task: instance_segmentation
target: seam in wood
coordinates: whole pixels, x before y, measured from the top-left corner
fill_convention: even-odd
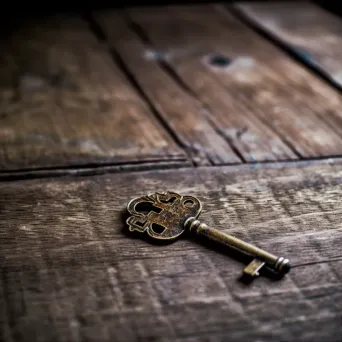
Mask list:
[[[201,107],[207,112],[210,110],[203,104],[195,93],[195,92],[191,90],[177,73],[167,61],[163,59],[159,58],[155,61],[167,75],[184,91],[190,96],[200,103]],[[137,36],[143,43],[148,45],[150,48],[153,47],[152,41],[151,41],[146,32],[142,27],[142,26],[132,20],[128,13],[123,13],[124,18],[128,26]],[[225,135],[222,135],[221,133],[213,122],[209,115],[204,115],[207,119],[208,124],[213,128],[216,133],[224,139],[228,145],[239,158],[243,163],[245,160],[240,152]],[[209,155],[206,156],[211,164],[214,165],[214,163],[211,159]],[[220,164],[225,166],[225,163]]]
[[[210,107],[203,103],[198,95],[192,90],[188,93],[193,96],[203,107],[206,111],[207,117],[210,121],[211,125],[220,136],[224,138],[231,148],[239,157],[243,162],[246,162],[246,158],[243,157],[243,153],[241,153],[231,137],[225,132],[220,130],[220,128],[217,123],[213,120]],[[302,156],[291,142],[283,136],[280,132],[276,131],[276,135],[283,144],[289,148],[296,158],[301,159]],[[249,108],[254,115],[254,117],[267,127],[272,131],[274,131],[274,127],[264,118],[256,113],[254,113],[254,109],[249,107]],[[131,22],[136,25],[139,29],[140,34],[142,34],[144,40],[147,40],[152,47],[153,45],[147,34],[145,29],[142,27],[132,19],[130,18]],[[169,70],[172,70],[172,75],[177,75],[177,80],[181,79],[178,73],[173,67],[171,63],[166,60],[158,59],[159,62],[163,61],[164,65],[168,66]],[[220,78],[215,78],[219,85],[226,91],[231,92],[231,89],[227,89],[227,87],[218,79]],[[189,88],[186,84],[184,89],[186,90]],[[248,105],[248,101],[242,101],[247,105]],[[183,85],[185,83],[181,80]]]
[[[339,257],[328,259],[317,261],[313,262],[303,263],[296,264],[292,266],[293,268],[309,266],[319,264],[323,264],[328,263],[341,261],[342,260],[342,256],[340,257]]]
[[[162,126],[170,136],[171,136],[178,146],[186,152],[194,167],[195,166],[191,157],[191,151],[189,154],[190,147],[185,144],[176,133],[171,128],[167,122],[160,114],[157,109],[152,102],[148,97],[143,89],[139,84],[136,79],[134,75],[129,69],[124,62],[120,55],[116,49],[112,47],[108,47],[108,50],[111,55],[113,60],[123,72],[127,79],[143,100],[147,105],[157,120]],[[86,13],[84,17],[93,33],[99,40],[103,40],[108,41],[106,34],[94,19],[91,13]]]
[[[114,48],[110,48],[110,51],[114,60],[120,68],[124,73],[132,85],[147,104],[151,111],[154,115],[158,121],[178,145],[181,148],[186,152],[189,158],[193,164],[195,166],[191,157],[191,153],[188,152],[192,148],[186,145],[180,138],[170,127],[166,120],[165,121],[156,108],[145,93],[142,87],[141,88],[135,77],[130,71],[125,64],[123,60],[119,54]]]
[[[287,47],[286,43],[279,42],[276,37],[273,37],[271,33],[269,33],[258,26],[259,25],[246,15],[240,10],[232,5],[213,5],[213,7],[217,12],[221,12],[224,16],[224,13],[232,15],[242,24],[254,32],[258,34],[267,41],[268,41],[277,47],[281,49],[287,49],[291,52],[292,50]],[[275,130],[278,136],[292,151],[295,155],[301,159],[303,156],[297,149],[292,142],[288,140],[285,136],[274,127],[264,118],[256,113],[256,116],[266,125],[272,130]],[[331,129],[340,136],[342,136],[338,128],[333,124],[328,121],[324,120],[324,118],[315,111],[313,111],[314,115]],[[299,57],[294,59],[307,66],[304,62],[302,63]],[[249,101],[244,101],[247,106]],[[316,77],[317,75],[314,69],[313,71]],[[225,83],[221,85],[225,87]],[[243,93],[241,96],[244,97]]]
[[[192,89],[189,87],[187,85],[172,67],[165,59],[161,58],[157,58],[156,60],[159,65],[179,86],[191,96],[198,100],[198,98]],[[146,32],[141,25],[133,21],[131,17],[125,12],[124,18],[126,22],[132,31],[146,44],[150,47],[153,47],[153,43]]]
[[[208,114],[208,120],[211,124],[211,125],[218,135],[219,135],[226,141],[237,156],[241,159],[243,163],[248,163],[248,162],[241,152],[239,150],[235,145],[232,139],[216,125],[210,117]]]
[[[7,171],[0,171],[0,182],[19,181],[32,179],[45,178],[69,176],[91,176],[114,173],[123,172],[145,171],[153,169],[156,170],[186,168],[193,167],[189,160],[183,159],[178,160],[164,161],[153,160],[145,162],[143,161],[139,161],[126,163],[106,164],[76,165],[61,167],[26,169]]]
[[[305,59],[302,58],[302,55],[290,47],[284,42],[283,42],[274,35],[268,32],[259,26],[257,22],[250,18],[241,10],[237,8],[232,5],[226,5],[225,9],[237,18],[241,22],[245,25],[280,49],[287,54],[291,58],[305,67],[316,76],[320,78],[334,88],[340,92],[342,92],[341,86],[337,83],[334,80],[331,76],[318,65],[311,64],[307,63]],[[330,127],[336,130],[333,126]]]
[[[334,80],[332,76],[319,62],[317,63],[313,60],[307,58],[301,49],[298,49],[294,46],[292,46],[290,41],[287,41],[262,25],[257,19],[245,12],[243,8],[240,8],[238,3],[235,5],[228,5],[224,10],[234,15],[238,20],[261,36],[263,38],[271,43],[283,52],[289,57],[304,67],[299,69],[310,71],[309,72],[329,86],[338,91],[340,95],[342,92],[342,88],[341,84]],[[324,114],[320,113],[320,110],[316,108],[311,108],[312,112],[331,129],[341,137],[340,125],[335,123],[330,120],[327,120]],[[313,3],[312,6],[317,8],[318,4]]]
[[[161,58],[155,60],[155,65],[160,68],[171,81],[177,87],[198,104],[204,109],[204,112],[209,110],[197,98],[195,94],[191,90],[182,80],[168,63]],[[200,157],[200,161],[196,163],[196,158],[198,155],[198,149],[195,144],[194,145],[186,141],[186,137],[182,139],[181,134],[177,134],[177,129],[172,128],[172,124],[169,129],[177,135],[178,141],[182,146],[184,150],[188,152],[189,158],[193,160],[195,166],[201,166],[203,165],[202,161],[209,163],[212,165],[216,165],[215,159],[209,151],[202,151],[204,155]],[[121,12],[120,14],[128,28],[142,44],[149,48],[153,47],[153,45],[142,28],[130,19],[127,13]],[[210,118],[199,110],[198,114],[203,116],[207,124],[216,134],[222,138],[222,135],[218,134],[217,131]],[[230,142],[223,138],[223,140],[232,151],[236,157],[240,157],[238,161],[243,161],[238,150],[236,151],[235,146],[231,146]],[[124,59],[119,48],[117,50],[110,42],[110,37],[108,37],[108,44],[120,58],[122,63],[124,63]],[[230,161],[228,162],[221,162],[220,165],[234,165],[238,162]],[[150,99],[148,92],[143,91],[143,86],[139,85],[146,98]],[[139,78],[133,76],[134,72],[129,72],[135,81],[140,84]],[[125,63],[124,67],[128,70],[132,68]],[[158,114],[163,118],[163,113],[158,110]],[[103,30],[100,24],[94,19],[99,27]],[[168,125],[167,121],[164,117],[165,124]],[[153,100],[148,100],[153,104]],[[153,105],[156,109],[158,106]]]
[[[157,62],[164,71],[190,96],[200,103],[205,112],[204,114],[207,119],[208,123],[215,131],[218,135],[222,137],[233,151],[243,163],[246,163],[246,160],[230,138],[217,126],[210,116],[210,111],[209,107],[204,104],[200,99],[196,93],[189,87],[186,84],[174,69],[170,63],[165,60],[161,59],[157,59]],[[148,35],[141,25],[133,21],[131,17],[126,12],[125,19],[128,25],[131,29],[143,42],[151,47],[153,46],[152,42]],[[224,163],[220,165],[225,165]]]
[[[78,176],[83,177],[100,175],[113,173],[144,172],[153,169],[157,171],[161,171],[167,169],[176,169],[191,168],[192,166],[189,160],[183,159],[168,161],[147,161],[149,162],[140,161],[125,163],[90,165],[75,165],[62,167],[50,168],[25,169],[14,171],[0,171],[0,182],[19,181],[33,179],[58,177],[69,176]],[[209,168],[218,168],[223,166],[228,167],[233,171],[240,170],[246,170],[270,168],[280,168],[295,164],[298,167],[310,165],[342,164],[342,156],[335,158],[329,157],[310,158],[301,160],[292,160],[292,159],[280,161],[267,161],[255,163],[247,163],[241,164],[239,163],[227,165],[214,165]],[[209,166],[198,166],[197,169],[205,168]]]
[[[288,147],[289,147],[292,152],[300,159],[304,158],[303,156],[297,149],[292,142],[288,139],[271,125],[269,121],[265,119],[262,115],[258,115],[257,112],[252,107],[249,103],[249,101],[243,101],[245,104],[251,111],[260,121],[261,122],[271,130],[276,132],[277,135],[280,140]],[[230,12],[227,10],[231,8],[230,7],[226,8],[220,5],[214,5],[215,10],[217,10],[217,8],[222,9],[224,14],[224,11]],[[217,78],[217,80],[223,87],[223,88],[227,90],[227,88],[225,84],[221,82],[219,78]],[[241,94],[237,96],[240,96],[241,98],[245,98],[244,97],[243,93],[241,96]],[[232,14],[236,16],[234,12]],[[240,20],[243,24],[244,24],[244,22]],[[240,19],[239,16],[238,19]]]

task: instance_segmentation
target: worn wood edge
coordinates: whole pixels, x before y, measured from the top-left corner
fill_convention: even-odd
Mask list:
[[[222,170],[226,173],[235,173],[254,172],[258,170],[277,169],[299,169],[308,168],[313,166],[336,165],[342,165],[342,156],[337,158],[323,158],[300,160],[293,160],[274,162],[250,163],[231,165],[204,166],[193,168],[198,171],[202,170],[206,170],[216,172]],[[150,170],[145,170],[140,172],[136,172],[138,176],[144,173],[150,173]],[[170,171],[164,170],[155,170],[159,173],[169,172]],[[178,169],[181,171],[186,169],[182,167]]]
[[[7,171],[4,172],[0,171],[0,182],[15,181],[19,181],[31,179],[48,178],[68,176],[78,177],[79,176],[94,176],[109,173],[144,171],[169,169],[188,168],[193,166],[189,160],[185,159],[176,159],[174,160],[161,160],[141,161],[126,163],[109,165],[83,166],[74,166],[62,168],[49,168],[30,170],[21,170],[9,172]]]
[[[181,160],[169,161],[141,162],[114,165],[79,167],[49,169],[25,170],[10,172],[0,172],[0,183],[5,182],[21,181],[37,179],[64,177],[89,177],[115,173],[135,173],[140,174],[149,173],[154,170],[156,173],[163,172],[168,172],[177,169],[181,170],[186,169],[193,168],[193,164],[189,161],[180,159]],[[327,165],[342,165],[342,155],[341,157],[333,158],[330,157],[324,158],[297,160],[292,160],[273,162],[252,163],[224,165],[202,166],[195,167],[197,169],[206,169],[215,171],[224,168],[225,173],[246,172],[256,170],[288,168],[303,168],[312,166]]]
[[[311,59],[305,58],[303,54],[285,40],[280,37],[276,34],[271,31],[258,22],[253,16],[249,14],[247,9],[248,5],[254,4],[251,2],[234,2],[233,4],[225,5],[225,7],[229,12],[235,16],[246,25],[253,29],[256,32],[261,35],[279,48],[286,53],[296,61],[300,63],[304,66],[309,70],[333,87],[342,92],[342,83],[338,82],[323,66]],[[303,1],[303,3],[306,3],[323,11],[332,16],[328,11],[318,6],[314,3],[307,1]]]
[[[29,172],[39,170],[64,169],[62,168],[74,168],[98,166],[118,165],[125,164],[148,163],[168,162],[179,161],[189,161],[185,153],[167,153],[165,154],[156,155],[146,154],[142,154],[135,156],[131,156],[119,155],[114,157],[102,158],[98,158],[90,157],[85,159],[83,158],[73,158],[72,162],[63,164],[54,159],[49,163],[43,166],[37,167],[34,163],[32,166],[24,167],[19,166],[14,168],[0,168],[0,173],[23,172]]]

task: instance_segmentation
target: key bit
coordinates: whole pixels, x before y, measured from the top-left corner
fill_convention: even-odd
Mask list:
[[[202,207],[200,202],[196,197],[190,196],[182,196],[174,192],[165,192],[163,193],[156,193],[134,199],[129,202],[127,206],[127,211],[132,215],[126,220],[130,231],[137,231],[141,233],[146,233],[153,239],[168,241],[173,241],[186,231],[200,235],[214,241],[239,250],[254,257],[253,261],[245,267],[243,272],[247,275],[254,277],[259,276],[259,271],[266,265],[281,274],[285,274],[289,272],[291,267],[289,260],[283,257],[279,257],[253,245],[245,242],[231,235],[225,233],[217,229],[212,228],[197,219],[200,214]]]

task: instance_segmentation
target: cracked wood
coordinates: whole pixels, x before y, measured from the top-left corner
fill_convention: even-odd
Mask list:
[[[163,161],[176,160],[186,162],[187,158],[183,150],[178,147],[112,59],[106,47],[101,44],[89,29],[86,22],[76,16],[58,16],[26,22],[15,23],[15,28],[8,28],[11,34],[1,40],[0,97],[0,170],[12,170],[110,163]]]
[[[342,253],[341,200],[342,182],[341,161],[257,165],[123,173],[90,177],[35,180],[0,184],[0,259],[1,263],[0,294],[0,340],[5,341],[25,341],[28,335],[37,340],[72,341],[139,341],[143,340],[166,341],[214,341],[231,340],[238,341],[255,340],[338,341],[342,333]],[[125,206],[132,197],[167,189],[200,197],[204,207],[201,219],[209,225],[228,232],[271,251],[288,256],[294,265],[290,274],[279,282],[265,276],[246,286],[238,281],[245,259],[237,260],[231,254],[215,245],[188,237],[166,246],[157,246],[128,234],[124,224]]]

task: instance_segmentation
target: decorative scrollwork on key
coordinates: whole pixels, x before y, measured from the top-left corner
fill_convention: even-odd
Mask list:
[[[151,238],[162,240],[173,240],[180,236],[185,230],[184,222],[191,217],[198,217],[201,211],[201,203],[196,197],[190,196],[182,196],[174,192],[164,192],[162,193],[156,193],[134,199],[130,201],[127,207],[128,211],[131,215],[126,221],[130,231],[137,231],[142,233],[146,232]]]

